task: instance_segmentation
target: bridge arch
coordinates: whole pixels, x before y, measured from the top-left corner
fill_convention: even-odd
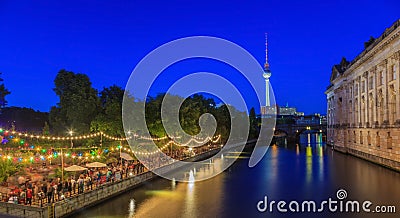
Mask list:
[[[274,132],[274,136],[277,137],[287,137],[289,136],[288,132],[282,129],[275,129]]]

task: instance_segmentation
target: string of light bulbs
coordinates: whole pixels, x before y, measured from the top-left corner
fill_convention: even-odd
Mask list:
[[[39,135],[20,132],[12,130],[5,130],[2,128],[0,128],[0,133],[2,133],[6,135],[10,134],[16,136],[29,138],[34,139],[50,140],[55,141],[76,140],[89,139],[99,137],[104,137],[104,138],[116,141],[124,141],[129,140],[133,138],[145,140],[160,141],[168,139],[173,139],[178,138],[180,137],[171,137],[167,136],[161,137],[154,138],[156,137],[151,137],[141,136],[134,134],[128,137],[117,137],[109,135],[101,131],[99,132],[94,133],[75,136],[61,136]],[[196,140],[200,140],[204,141],[209,139],[211,137],[207,137],[204,139],[199,138],[199,137],[194,136],[189,140],[193,140],[198,143],[202,143]],[[186,142],[189,143],[191,142]]]

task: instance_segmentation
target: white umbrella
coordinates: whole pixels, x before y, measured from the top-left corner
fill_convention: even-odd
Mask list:
[[[86,167],[96,168],[107,167],[107,165],[103,163],[98,162],[94,162],[92,163],[88,163],[87,162]]]
[[[87,168],[76,165],[71,165],[73,166],[67,167],[63,170],[68,171],[82,171],[87,170]]]
[[[126,153],[121,153],[120,156],[122,158],[129,161],[133,160],[133,157]]]

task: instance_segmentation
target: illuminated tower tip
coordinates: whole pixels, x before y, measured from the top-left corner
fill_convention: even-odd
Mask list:
[[[265,62],[264,67],[266,71],[269,71],[268,54],[268,35],[269,34],[265,33]]]
[[[266,56],[264,68],[263,76],[265,80],[266,88],[266,102],[265,106],[268,107],[272,106],[271,105],[270,103],[269,82],[269,78],[271,77],[271,73],[270,68],[268,61],[268,48],[267,33],[265,33],[265,37],[266,41],[265,43],[266,47],[265,53],[266,51]]]

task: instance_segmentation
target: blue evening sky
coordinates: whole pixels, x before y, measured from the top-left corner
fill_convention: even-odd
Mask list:
[[[23,106],[47,112],[59,100],[52,90],[54,86],[53,81],[57,73],[61,69],[87,74],[96,89],[100,90],[104,87],[115,84],[124,87],[135,65],[148,53],[164,43],[183,37],[201,35],[220,37],[234,42],[246,49],[263,65],[264,59],[264,31],[269,33],[270,62],[272,73],[271,81],[278,104],[293,106],[307,113],[325,113],[326,105],[324,92],[329,83],[330,72],[333,64],[339,63],[342,56],[350,60],[362,51],[364,42],[371,36],[377,37],[399,17],[400,1],[308,1],[258,1],[214,1],[205,0],[197,1],[181,1],[175,0],[159,1],[9,1],[0,0],[0,71],[3,75],[5,85],[13,93],[6,97],[10,106]],[[217,72],[228,77],[234,83],[238,83],[244,96],[248,95],[250,88],[243,85],[239,76],[229,73],[232,69],[223,64],[210,61],[192,60],[185,63],[178,63],[166,70],[170,73],[158,80],[152,89],[152,94],[164,91],[179,76],[198,71]],[[247,101],[255,106],[255,98],[249,97]],[[219,86],[211,83],[210,86]],[[260,80],[262,85],[261,71]]]

